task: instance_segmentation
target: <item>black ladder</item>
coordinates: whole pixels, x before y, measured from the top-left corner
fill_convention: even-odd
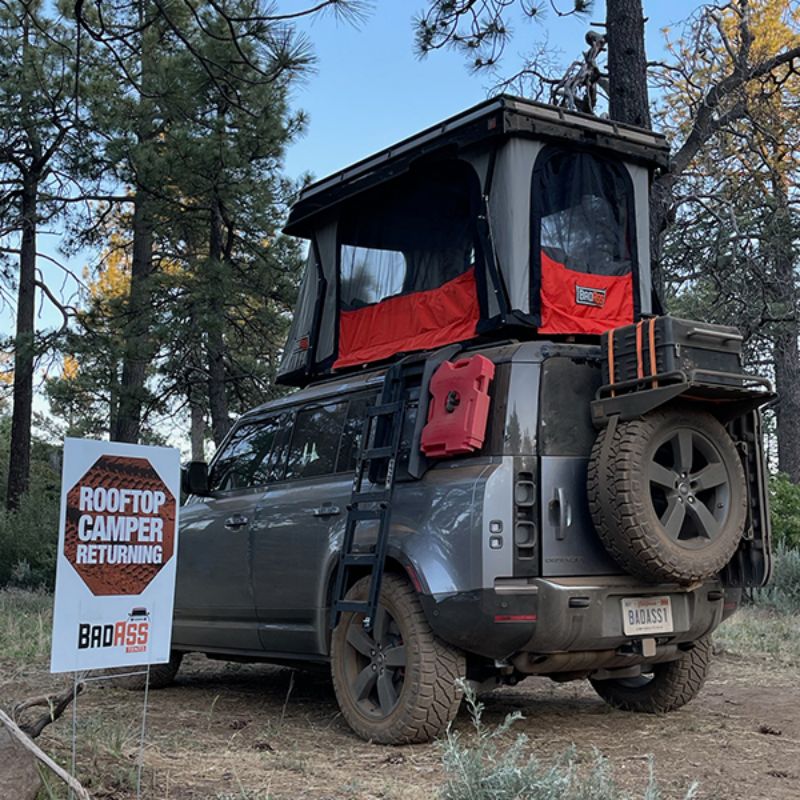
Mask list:
[[[364,614],[363,626],[369,632],[372,628],[379,599],[391,522],[392,499],[405,415],[405,382],[402,365],[397,364],[387,372],[380,398],[377,404],[367,409],[361,436],[361,441],[338,565],[331,612],[331,628],[336,626],[343,611]],[[367,601],[346,600],[345,596],[351,583],[351,570],[363,571],[364,566],[369,569],[370,583]],[[377,534],[374,546],[371,551],[354,551],[354,543],[358,522],[378,521]],[[364,487],[366,477],[372,485]]]

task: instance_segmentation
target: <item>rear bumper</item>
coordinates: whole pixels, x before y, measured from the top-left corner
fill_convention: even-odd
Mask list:
[[[440,638],[471,653],[498,660],[507,660],[519,653],[547,654],[592,651],[613,651],[637,643],[636,637],[626,636],[623,631],[621,602],[623,598],[667,595],[671,598],[674,632],[657,636],[660,644],[677,645],[694,641],[714,630],[738,605],[741,590],[725,589],[719,581],[710,581],[688,588],[672,584],[648,584],[629,576],[608,576],[595,578],[517,579],[498,580],[494,589],[452,594],[442,597],[428,596],[422,598],[425,611],[433,630]]]

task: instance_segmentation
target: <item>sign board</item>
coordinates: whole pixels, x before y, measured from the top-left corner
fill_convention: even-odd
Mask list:
[[[58,672],[162,663],[169,661],[175,584],[180,488],[180,463],[177,449],[68,438],[64,444],[60,522],[50,671]]]

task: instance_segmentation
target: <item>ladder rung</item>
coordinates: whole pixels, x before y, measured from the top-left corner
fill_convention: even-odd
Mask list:
[[[377,563],[376,554],[374,553],[350,553],[343,556],[342,563],[345,566],[355,566],[374,565]]]
[[[384,509],[351,509],[348,513],[348,521],[369,521],[380,520],[384,515]]]
[[[340,612],[349,612],[369,614],[371,610],[369,602],[363,601],[362,602],[356,601],[346,601],[340,600],[335,603],[336,610]]]
[[[401,409],[402,405],[400,401],[395,401],[393,402],[373,405],[367,409],[367,415],[371,417],[384,416],[395,414]]]
[[[391,446],[384,446],[380,447],[375,447],[363,450],[363,457],[366,459],[371,459],[388,458],[394,455],[394,448]]]
[[[366,492],[354,492],[351,497],[351,504],[374,503],[384,503],[389,501],[389,492],[385,491],[368,491]]]

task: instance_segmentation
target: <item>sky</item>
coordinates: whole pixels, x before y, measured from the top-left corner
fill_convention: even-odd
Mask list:
[[[372,12],[358,29],[326,16],[302,27],[313,43],[317,58],[317,72],[294,91],[294,108],[302,108],[310,116],[307,131],[287,152],[286,172],[294,178],[307,171],[320,178],[485,99],[491,81],[487,75],[470,73],[461,54],[453,51],[437,51],[422,59],[415,57],[412,18],[426,7],[425,0],[375,0]],[[507,49],[502,66],[513,74],[530,42],[540,42],[545,36],[556,57],[566,66],[585,49],[584,37],[591,22],[605,20],[605,2],[596,0],[589,15],[558,18],[551,10],[539,21],[515,20],[514,37]],[[644,0],[648,58],[655,59],[663,53],[663,27],[674,27],[703,4],[686,0]],[[285,8],[304,5],[296,0],[284,4]],[[570,0],[558,0],[564,9]]]

